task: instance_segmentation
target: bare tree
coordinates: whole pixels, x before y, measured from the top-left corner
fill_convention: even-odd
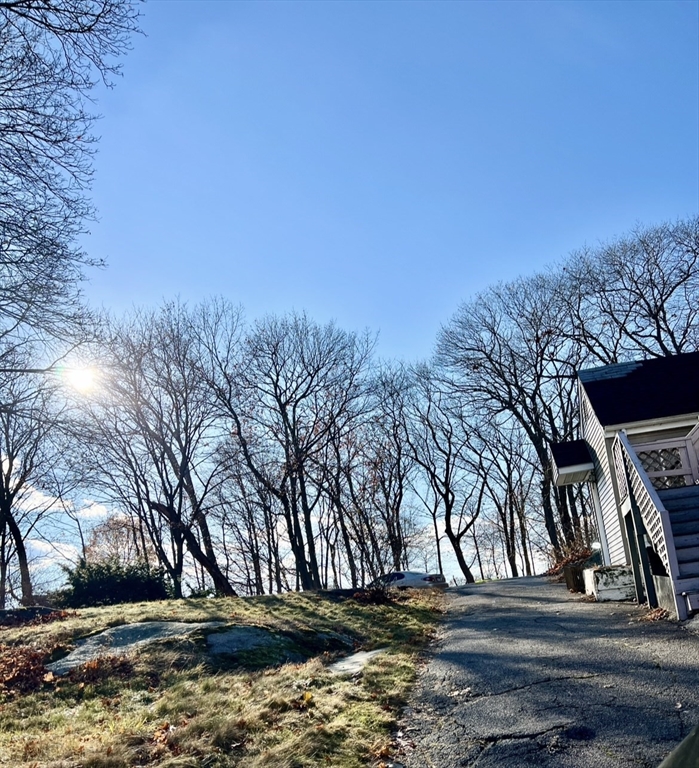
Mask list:
[[[489,517],[499,533],[504,549],[505,559],[513,577],[520,575],[520,568],[528,575],[532,575],[534,568],[530,539],[539,523],[530,512],[534,506],[533,491],[536,484],[538,465],[530,445],[521,431],[515,425],[491,423],[482,424],[473,430],[472,441],[479,460],[474,468],[482,488],[485,516]],[[492,508],[495,514],[488,514]]]
[[[30,335],[61,341],[82,337],[88,327],[78,288],[85,267],[95,264],[78,246],[77,239],[93,211],[88,199],[95,139],[92,135],[91,93],[98,80],[109,82],[118,69],[117,58],[128,48],[130,35],[136,28],[137,11],[132,0],[1,0],[0,5],[0,305],[1,333],[5,338]]]
[[[220,502],[215,513],[220,522],[222,555],[225,559],[227,575],[236,588],[247,594],[260,594],[281,592],[288,588],[289,569],[286,560],[283,542],[283,512],[276,498],[259,483],[249,469],[240,451],[238,444],[229,440],[225,446],[226,476],[218,491]]]
[[[4,607],[7,595],[8,571],[13,561],[17,563],[22,605],[32,605],[34,597],[27,540],[41,520],[55,506],[53,497],[43,493],[52,485],[53,473],[60,458],[56,436],[62,419],[62,408],[56,403],[55,383],[24,376],[5,377],[0,392],[4,402],[0,412],[0,454],[3,458],[0,473],[0,605]]]
[[[459,398],[453,397],[453,387],[445,387],[434,370],[423,364],[414,370],[406,438],[414,460],[420,467],[422,477],[427,483],[435,504],[430,509],[441,567],[438,525],[443,521],[444,529],[466,581],[472,583],[475,579],[465,553],[466,536],[472,529],[482,508],[482,497],[470,471],[472,461],[469,431]]]
[[[199,322],[205,369],[201,376],[208,381],[236,442],[235,454],[246,467],[244,475],[249,497],[259,499],[269,518],[282,520],[285,535],[274,542],[277,547],[289,546],[298,587],[309,589],[341,581],[349,570],[349,581],[355,585],[363,581],[366,567],[373,571],[378,543],[366,543],[376,535],[367,523],[369,502],[356,472],[367,467],[361,451],[368,419],[367,377],[373,342],[368,336],[348,333],[331,324],[320,326],[303,315],[265,318],[243,334],[238,310],[222,301],[209,303]],[[282,582],[286,567],[277,562],[273,581]]]
[[[84,431],[91,443],[84,462],[93,469],[93,476],[109,499],[122,505],[140,519],[161,562],[172,578],[176,595],[181,595],[184,551],[207,573],[218,593],[232,595],[235,591],[219,566],[208,516],[215,503],[215,492],[223,477],[223,470],[218,448],[222,438],[221,426],[207,388],[201,378],[197,343],[192,331],[191,314],[180,304],[167,304],[159,312],[135,314],[128,323],[113,324],[105,343],[105,367],[110,373],[104,377],[102,395],[93,399]]]
[[[258,483],[280,503],[301,586],[305,589],[318,588],[323,585],[317,549],[317,517],[322,490],[314,478],[315,458],[324,448],[332,432],[347,416],[353,402],[362,396],[362,377],[372,347],[369,339],[342,331],[333,325],[319,326],[301,314],[282,318],[271,317],[257,323],[245,339],[243,355],[236,360],[213,353],[215,366],[209,377],[221,407],[231,421],[233,434],[249,469]]]
[[[366,498],[379,522],[389,548],[391,566],[395,571],[408,567],[413,524],[409,513],[408,498],[411,488],[411,479],[416,466],[406,441],[409,391],[410,383],[407,373],[401,366],[386,366],[375,376],[372,387],[375,403],[363,443],[364,482]]]
[[[536,453],[541,471],[541,497],[547,531],[553,549],[559,553],[563,544],[572,544],[576,535],[553,491],[549,444],[572,432],[575,423],[565,423],[561,417],[573,418],[575,370],[580,358],[572,344],[559,330],[559,312],[552,280],[539,276],[489,289],[461,309],[439,336],[437,359],[453,375],[456,388],[466,409],[496,421],[509,418],[524,432]]]
[[[112,514],[91,527],[83,552],[83,558],[89,562],[96,562],[113,561],[125,566],[141,563],[152,565],[158,562],[157,554],[151,543],[145,539],[139,519],[127,513],[121,514]]]
[[[607,364],[640,357],[668,356],[699,348],[699,217],[684,221],[634,230],[631,234],[595,248],[589,248],[573,254],[559,268],[557,286],[557,304],[565,309],[567,320],[563,326],[572,340],[582,348],[590,364]]]

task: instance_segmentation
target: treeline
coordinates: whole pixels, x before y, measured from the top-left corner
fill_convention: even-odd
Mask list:
[[[96,265],[78,244],[90,218],[95,84],[112,81],[138,23],[138,6],[131,0],[58,0],[49,4],[0,3],[0,608],[10,601],[30,603],[48,587],[47,558],[127,566],[140,574],[164,573],[172,593],[254,594],[331,586],[359,586],[388,570],[408,567],[447,570],[454,561],[466,580],[534,572],[545,561],[596,537],[585,493],[552,487],[548,445],[577,434],[576,372],[580,367],[697,349],[699,221],[695,219],[636,231],[613,243],[576,253],[546,273],[494,286],[465,303],[439,333],[433,360],[421,364],[378,361],[373,338],[294,314],[244,323],[240,309],[220,298],[195,306],[171,303],[118,318],[102,318],[85,306],[79,290],[86,269]],[[100,370],[99,386],[87,396],[72,395],[61,377],[83,361]]]
[[[548,538],[554,554],[559,554],[582,537],[588,539],[591,522],[584,498],[570,488],[557,489],[552,486],[549,445],[576,437],[578,424],[576,372],[582,368],[691,351],[699,349],[699,266],[699,219],[695,219],[639,230],[614,242],[577,252],[548,272],[494,286],[463,305],[438,336],[436,359],[452,378],[452,385],[470,410],[518,435],[536,468],[543,516]],[[672,397],[672,382],[668,382],[667,392],[653,395]]]
[[[38,537],[37,528],[49,504],[39,489],[49,487],[60,505],[60,493],[67,481],[63,464],[66,409],[56,383],[39,382],[32,370],[40,368],[54,369],[60,358],[95,337],[96,321],[79,294],[85,269],[97,265],[81,248],[78,241],[95,212],[89,196],[94,149],[94,87],[99,83],[110,84],[119,70],[118,58],[129,48],[130,35],[137,29],[138,10],[133,0],[58,0],[50,3],[0,2],[0,537],[0,607],[10,596],[31,602],[32,580],[28,542]]]
[[[410,567],[445,570],[444,563],[456,561],[464,579],[533,573],[545,560],[595,539],[594,521],[584,491],[552,486],[549,444],[577,436],[575,375],[578,368],[638,357],[672,354],[697,349],[699,219],[637,231],[611,244],[574,254],[549,272],[492,287],[463,305],[439,333],[434,360],[413,366],[376,360],[373,337],[314,322],[304,314],[271,316],[246,324],[239,308],[220,298],[191,307],[177,302],[103,321],[98,338],[82,349],[101,371],[99,385],[89,396],[68,398],[56,383],[6,373],[1,442],[4,461],[0,500],[6,525],[0,541],[0,597],[7,591],[27,602],[34,598],[27,539],[54,538],[56,522],[73,524],[82,542],[79,554],[87,560],[110,559],[165,570],[175,596],[207,590],[226,595],[363,585],[386,571]],[[80,497],[98,500],[110,513],[94,525],[77,513]]]

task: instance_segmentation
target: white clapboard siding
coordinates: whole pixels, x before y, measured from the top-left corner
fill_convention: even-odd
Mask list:
[[[590,448],[595,466],[595,472],[602,516],[604,524],[611,565],[627,564],[627,558],[614,489],[610,465],[610,459],[605,439],[604,429],[597,418],[582,387],[579,387],[579,394],[581,403],[583,434]]]

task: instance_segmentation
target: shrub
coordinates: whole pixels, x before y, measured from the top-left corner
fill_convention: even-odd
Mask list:
[[[124,565],[113,559],[92,564],[82,559],[74,569],[65,568],[69,586],[61,595],[62,605],[75,608],[166,599],[170,596],[163,569],[153,569],[144,563]]]

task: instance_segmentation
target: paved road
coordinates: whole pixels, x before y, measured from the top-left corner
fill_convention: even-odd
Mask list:
[[[638,621],[647,611],[629,603],[592,603],[541,577],[487,583],[451,591],[447,623],[421,676],[412,702],[401,725],[402,735],[415,746],[398,759],[411,768],[457,768],[521,768],[533,766],[544,768],[655,768],[699,720],[699,634],[675,623]]]

